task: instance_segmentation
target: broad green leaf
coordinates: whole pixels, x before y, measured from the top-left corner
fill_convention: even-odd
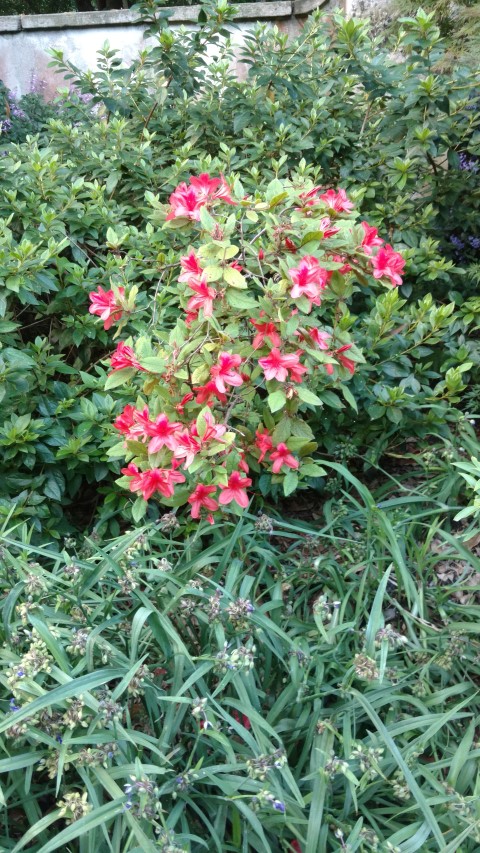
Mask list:
[[[278,389],[268,395],[268,405],[271,412],[275,412],[283,408],[286,404],[286,397],[284,393],[281,389]]]
[[[240,271],[234,268],[230,267],[226,267],[224,270],[224,279],[228,285],[237,289],[245,289],[248,287],[247,282],[245,278]]]

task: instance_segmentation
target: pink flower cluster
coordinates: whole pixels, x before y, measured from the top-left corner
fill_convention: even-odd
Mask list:
[[[206,172],[196,177],[191,177],[188,185],[183,181],[170,196],[170,209],[167,216],[167,221],[181,217],[196,221],[200,221],[200,211],[203,206],[213,204],[216,200],[233,205],[237,203],[231,198],[231,192],[223,176],[219,178],[212,178]]]
[[[286,444],[281,442],[274,446],[272,437],[268,430],[262,426],[262,429],[258,428],[255,435],[255,447],[261,452],[257,460],[261,462],[269,455],[272,466],[272,473],[277,474],[285,467],[296,470],[299,466],[299,462],[290,452]]]
[[[321,267],[317,259],[313,256],[305,255],[301,260],[298,266],[293,268],[289,269],[289,274],[294,285],[290,292],[291,297],[295,299],[304,296],[309,300],[309,313],[312,309],[313,305],[319,306],[321,302],[321,295],[327,285],[329,277],[328,271]]]
[[[132,462],[122,469],[122,474],[130,479],[129,485],[130,491],[140,493],[145,501],[157,492],[167,499],[173,497],[175,484],[186,482],[186,477],[179,469],[187,470],[202,451],[209,453],[214,442],[221,446],[214,448],[220,455],[228,455],[228,445],[222,440],[228,428],[224,425],[215,423],[212,413],[207,410],[203,415],[203,427],[200,435],[196,420],[187,425],[171,420],[163,412],[152,420],[147,406],[140,411],[128,404],[114,422],[114,426],[126,439],[146,442],[149,457],[160,452],[165,461],[162,467],[154,467],[142,472]],[[225,484],[219,484],[220,493],[218,501],[210,496],[217,492],[217,486],[199,483],[188,498],[192,517],[198,519],[201,507],[211,512],[234,501],[244,509],[250,501],[245,490],[252,482],[251,478],[241,476],[238,471],[233,471]],[[248,473],[248,466],[244,462],[242,466]]]
[[[371,257],[371,261],[373,269],[373,275],[375,279],[389,278],[393,285],[397,286],[402,284],[402,275],[406,262],[400,253],[395,252],[390,245],[383,245],[384,241],[378,236],[378,232],[376,228],[369,226],[367,222],[362,222],[361,225],[364,231],[364,237],[361,244],[364,251],[367,255],[372,255],[373,247],[380,247],[375,256]]]
[[[277,479],[297,469],[301,478],[303,457],[292,440],[279,441],[265,414],[259,427],[258,406],[270,405],[272,414],[284,404],[288,418],[295,418],[303,400],[310,400],[303,383],[325,382],[325,376],[342,381],[354,374],[359,356],[334,319],[331,327],[321,328],[316,319],[338,303],[335,287],[339,275],[345,277],[359,272],[400,285],[406,261],[379,237],[377,229],[362,221],[360,229],[352,220],[353,205],[345,191],[316,187],[294,196],[295,218],[275,230],[270,245],[250,247],[240,255],[245,271],[232,259],[239,247],[223,256],[222,228],[212,231],[209,251],[190,249],[180,258],[179,301],[185,311],[179,325],[190,329],[191,339],[162,352],[164,373],[149,375],[131,346],[121,341],[111,356],[111,374],[127,368],[147,373],[146,395],[155,394],[156,384],[165,386],[152,405],[127,405],[114,424],[133,460],[121,470],[131,491],[147,501],[155,494],[166,501],[188,504],[192,518],[213,520],[213,513],[232,504],[243,509],[249,505],[248,489],[253,482],[250,470],[263,466]],[[236,205],[225,179],[202,174],[179,186],[170,196],[167,220],[180,218],[198,223],[202,207],[207,206],[216,217],[218,203]],[[122,318],[126,303],[123,288],[105,292],[101,287],[90,295],[90,312],[102,318],[106,330]],[[313,228],[321,244],[320,257],[302,252],[302,233],[293,233],[296,221],[316,217]],[[254,416],[249,426],[248,417],[252,411]],[[274,423],[286,415],[281,412]]]

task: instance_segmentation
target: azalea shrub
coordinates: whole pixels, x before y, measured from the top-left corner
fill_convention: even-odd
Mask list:
[[[165,218],[164,229],[173,229],[177,239],[176,261],[169,263],[160,310],[138,338],[119,342],[111,357],[106,389],[110,391],[129,382],[132,399],[113,423],[123,440],[108,453],[129,458],[120,483],[139,496],[132,512],[138,521],[153,495],[170,508],[188,504],[194,520],[206,513],[210,522],[218,509],[246,509],[254,482],[265,495],[278,483],[286,496],[325,473],[313,457],[319,443],[309,423],[313,413],[337,398],[358,409],[347,382],[365,360],[348,328],[348,303],[360,291],[401,286],[405,261],[366,221],[359,222],[352,202],[344,191],[274,179],[263,193],[247,196],[239,180],[231,188],[224,177],[211,177],[205,173],[179,185],[165,206],[154,196],[150,201]],[[90,313],[100,316],[106,330],[123,324],[135,308],[136,290],[127,295],[123,286],[107,291],[100,287],[90,295]],[[171,311],[178,319],[168,328]]]

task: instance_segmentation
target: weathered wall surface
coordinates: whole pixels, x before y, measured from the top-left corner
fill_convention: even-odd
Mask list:
[[[145,45],[144,26],[135,22],[138,16],[131,11],[120,11],[0,17],[0,80],[18,96],[30,92],[32,77],[45,82],[45,97],[53,97],[58,87],[62,85],[62,77],[48,66],[51,59],[47,53],[49,48],[61,49],[68,60],[83,69],[96,67],[96,53],[107,40],[112,48],[119,49],[125,61],[132,60]],[[293,36],[300,32],[307,15],[316,8],[329,5],[328,0],[279,0],[279,2],[249,3],[243,4],[235,24],[231,29],[233,43],[240,45],[248,32],[259,22],[268,22]],[[198,16],[199,6],[173,8],[170,24],[173,28],[194,26]]]

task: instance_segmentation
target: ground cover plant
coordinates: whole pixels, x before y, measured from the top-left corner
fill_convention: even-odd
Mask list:
[[[343,467],[332,465],[342,483],[343,498],[328,501],[323,520],[312,526],[261,514],[190,532],[168,512],[157,525],[137,528],[109,543],[87,539],[78,552],[71,541],[60,554],[28,544],[28,528],[2,532],[4,646],[1,653],[5,754],[0,763],[3,791],[15,823],[4,822],[1,841],[4,850],[136,850],[301,851],[336,850],[474,850],[478,848],[477,783],[478,657],[478,558],[468,530],[459,538],[450,525],[455,508],[423,494],[422,478],[400,475],[373,494]]]

